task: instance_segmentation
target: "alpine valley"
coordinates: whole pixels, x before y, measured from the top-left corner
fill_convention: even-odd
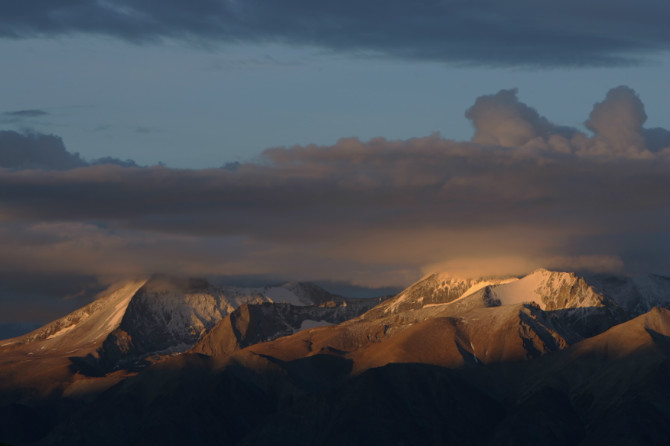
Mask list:
[[[256,288],[217,287],[204,280],[157,276],[114,284],[85,307],[25,335],[0,342],[0,444],[123,445],[228,445],[469,444],[512,445],[670,444],[670,278],[656,275],[633,277],[579,274],[541,269],[522,277],[458,278],[446,272],[429,275],[392,298],[354,299],[332,294],[314,284],[297,282]]]

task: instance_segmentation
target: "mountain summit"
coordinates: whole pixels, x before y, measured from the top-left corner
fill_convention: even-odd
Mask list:
[[[620,276],[580,276],[574,273],[553,271],[542,268],[521,277],[493,278],[456,278],[446,273],[437,273],[426,276],[397,295],[370,311],[369,316],[397,314],[410,310],[415,310],[449,304],[462,310],[479,306],[494,306],[518,304],[536,304],[540,309],[549,311],[575,308],[616,306],[636,316],[650,310],[653,306],[667,306],[670,302],[668,295],[669,278],[655,275],[632,278]]]

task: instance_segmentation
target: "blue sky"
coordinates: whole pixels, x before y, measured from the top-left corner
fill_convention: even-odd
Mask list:
[[[638,56],[639,62],[627,61],[625,65],[573,66],[487,63],[486,57],[478,61],[421,60],[376,53],[369,54],[316,46],[280,43],[186,42],[169,36],[159,41],[133,42],[106,35],[79,33],[0,40],[0,53],[11,63],[4,63],[0,95],[3,99],[0,113],[39,109],[46,114],[30,117],[0,116],[0,128],[19,130],[29,129],[62,137],[67,148],[87,159],[112,156],[150,166],[160,162],[172,167],[200,168],[220,166],[228,162],[252,160],[268,147],[315,143],[321,145],[333,144],[341,137],[404,139],[440,132],[446,139],[469,140],[474,130],[463,114],[479,95],[494,93],[503,88],[519,88],[519,97],[557,124],[580,127],[594,104],[611,88],[624,84],[633,88],[644,102],[648,118],[646,127],[667,127],[670,120],[670,59],[667,51],[647,51]]]

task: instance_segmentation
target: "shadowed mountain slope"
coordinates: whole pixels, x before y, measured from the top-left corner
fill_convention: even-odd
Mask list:
[[[311,324],[335,323],[362,313],[379,301],[372,299],[348,299],[331,294],[313,284],[294,282],[282,286],[254,288],[216,287],[201,279],[184,279],[160,276],[149,279],[135,280],[112,286],[90,304],[39,329],[17,338],[0,341],[0,406],[20,399],[23,391],[39,399],[49,395],[79,395],[102,391],[135,370],[169,355],[187,351],[240,305],[263,304],[264,311],[283,316],[285,320],[265,323],[266,331],[249,336],[256,342],[292,333]],[[260,313],[254,320],[265,320]],[[250,341],[242,341],[242,345],[248,345]]]
[[[201,339],[190,351],[194,353],[200,353],[212,356],[229,354],[247,346],[289,335],[298,331],[319,326],[326,326],[343,322],[359,315],[377,303],[378,299],[351,299],[343,302],[330,301],[318,306],[304,306],[300,307],[288,304],[268,303],[252,305],[244,304],[231,313]]]
[[[565,349],[531,361],[468,364],[453,368],[411,362],[389,364],[352,375],[352,360],[338,355],[319,353],[295,359],[280,359],[263,353],[251,346],[221,360],[197,355],[182,355],[155,365],[109,390],[97,400],[92,411],[80,411],[56,428],[44,441],[50,444],[184,444],[443,444],[606,444],[663,444],[669,437],[667,422],[669,414],[667,329],[657,333],[659,326],[670,327],[670,311],[660,308]],[[612,345],[620,343],[623,335],[627,346],[613,356]]]

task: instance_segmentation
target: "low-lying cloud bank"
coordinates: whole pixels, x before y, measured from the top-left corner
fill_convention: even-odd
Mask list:
[[[560,2],[540,2],[528,0],[428,1],[414,2],[403,0],[340,0],[336,2],[252,0],[201,0],[197,2],[173,1],[156,2],[123,0],[61,0],[44,2],[8,1],[0,3],[0,37],[10,38],[47,37],[80,33],[108,35],[134,42],[149,42],[169,38],[208,43],[269,42],[314,46],[340,52],[387,55],[392,57],[485,65],[602,66],[637,63],[648,54],[667,52],[670,35],[667,20],[670,9],[667,0],[647,0],[635,3],[625,0],[564,0]]]
[[[540,266],[572,270],[636,272],[666,272],[670,265],[668,248],[670,221],[670,131],[644,128],[645,110],[637,95],[627,87],[617,87],[595,106],[586,122],[593,135],[552,123],[517,98],[515,89],[480,97],[466,113],[476,129],[471,142],[456,142],[437,135],[398,141],[343,139],[331,146],[301,146],[267,149],[261,162],[241,164],[234,169],[186,170],[113,164],[92,165],[69,153],[55,137],[0,132],[0,269],[7,274],[87,275],[107,280],[143,273],[162,272],[195,275],[272,275],[298,279],[342,281],[369,286],[399,286],[435,269],[448,269],[457,274],[519,274]],[[27,138],[32,146],[21,145],[21,137]]]

